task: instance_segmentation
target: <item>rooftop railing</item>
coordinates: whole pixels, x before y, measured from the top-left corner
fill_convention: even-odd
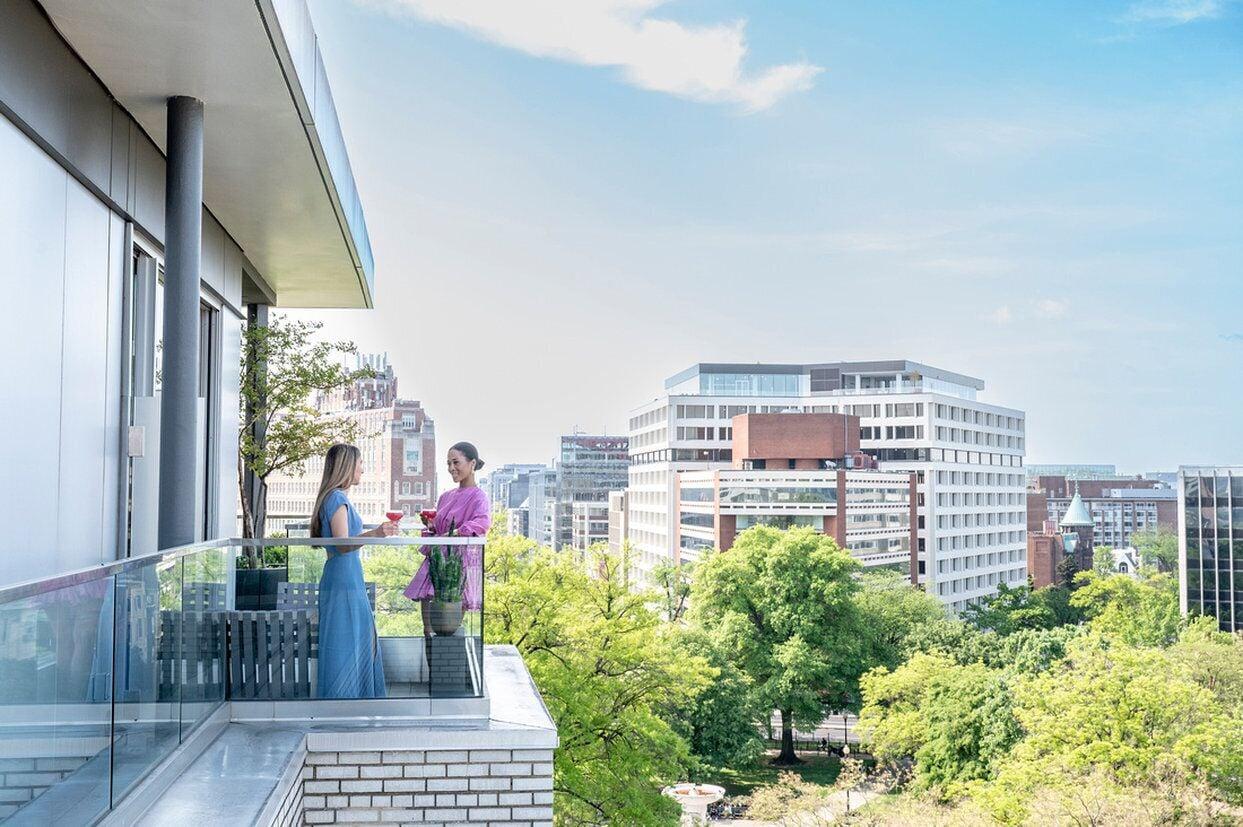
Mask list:
[[[216,540],[0,589],[0,820],[40,823],[91,823],[109,811],[225,703],[236,700],[316,701],[319,631],[317,603],[326,545],[343,545],[343,540],[298,538],[289,540]],[[483,696],[483,547],[482,538],[353,538],[374,608],[388,697],[470,698]],[[446,554],[460,554],[469,546],[479,550],[478,565],[463,567],[479,606],[465,611],[455,628],[452,616],[434,637],[425,635],[421,608],[402,594],[423,561],[420,546],[446,546]],[[260,594],[257,607],[245,609],[249,576],[239,565],[248,550],[258,552],[286,548],[285,563],[274,572],[275,594]],[[358,699],[360,715],[371,700]]]

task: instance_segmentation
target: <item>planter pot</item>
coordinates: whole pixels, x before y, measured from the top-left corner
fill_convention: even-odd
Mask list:
[[[278,584],[287,581],[287,570],[284,566],[277,568],[253,569],[237,569],[236,574],[236,609],[241,610],[276,610]]]
[[[429,602],[429,621],[432,629],[437,635],[446,636],[451,636],[461,627],[463,615],[462,601],[450,602],[441,602],[433,600]]]

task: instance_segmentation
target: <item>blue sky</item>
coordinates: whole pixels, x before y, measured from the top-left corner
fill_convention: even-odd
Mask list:
[[[569,429],[624,431],[629,409],[658,394],[665,377],[695,362],[908,358],[984,378],[983,400],[1028,411],[1029,462],[1107,462],[1129,471],[1171,469],[1179,464],[1243,461],[1243,4],[1210,0],[1097,3],[897,3],[586,0],[319,0],[311,5],[370,229],[377,264],[376,311],[317,314],[364,349],[389,351],[406,394],[425,401],[444,445],[467,437],[492,461],[548,461]]]

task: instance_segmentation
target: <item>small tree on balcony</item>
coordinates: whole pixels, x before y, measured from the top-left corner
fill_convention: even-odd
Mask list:
[[[325,452],[335,442],[355,442],[362,435],[358,421],[321,412],[314,404],[314,395],[340,389],[358,380],[375,375],[370,369],[350,370],[341,357],[357,352],[352,341],[324,342],[315,338],[323,323],[284,319],[274,315],[268,325],[251,324],[245,328],[242,346],[241,371],[241,424],[239,440],[238,480],[242,506],[242,531],[245,538],[262,537],[266,516],[267,479],[275,472],[302,473],[308,460]],[[252,568],[260,564],[252,548],[246,552]],[[248,474],[253,484],[253,496],[248,496],[247,483]]]

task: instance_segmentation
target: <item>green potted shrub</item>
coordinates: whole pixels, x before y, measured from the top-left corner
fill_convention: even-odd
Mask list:
[[[429,557],[429,576],[434,592],[428,607],[428,618],[433,631],[438,635],[449,636],[455,634],[462,625],[463,565],[461,554],[453,546],[443,547],[433,547]],[[447,536],[455,536],[452,526]]]

